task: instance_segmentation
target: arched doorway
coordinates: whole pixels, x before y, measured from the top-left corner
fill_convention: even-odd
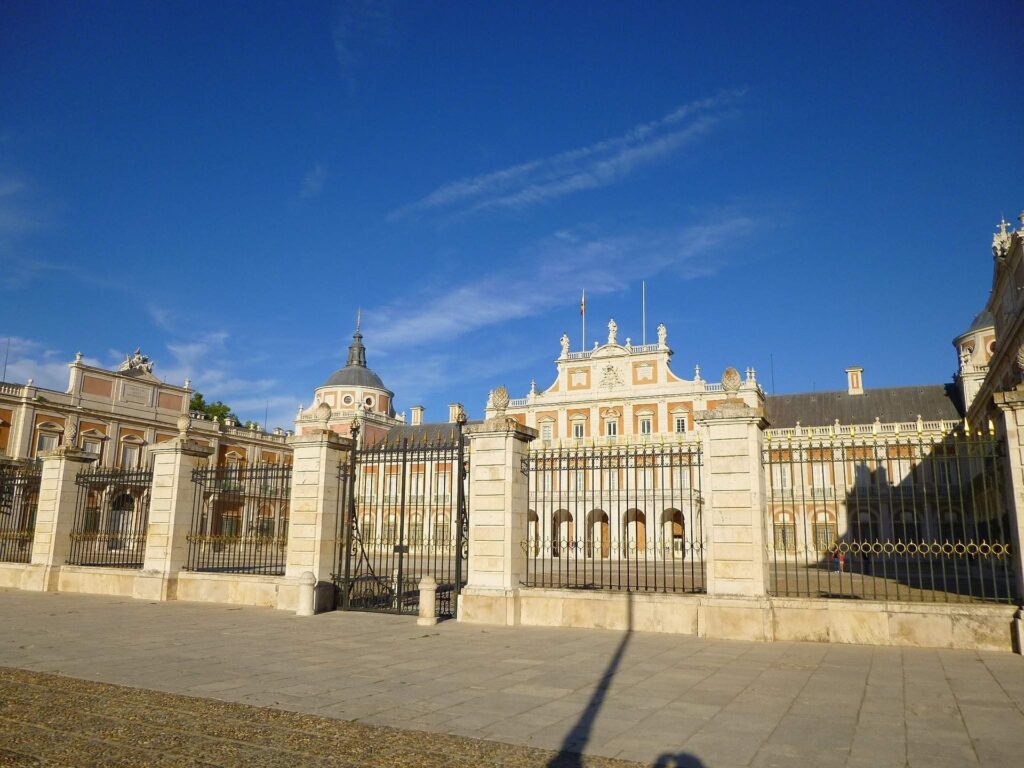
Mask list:
[[[560,557],[563,549],[572,549],[574,546],[574,522],[572,514],[568,510],[560,509],[555,512],[552,517],[552,557]]]
[[[532,556],[536,557],[539,553],[540,549],[540,531],[539,518],[535,510],[529,508],[527,516],[527,537],[528,553]]]
[[[631,509],[626,511],[624,518],[624,537],[627,551],[634,551],[641,552],[646,550],[646,516],[643,511],[636,509]]]
[[[610,532],[609,517],[603,510],[595,509],[588,514],[585,532],[585,552],[587,557],[599,557],[606,560],[610,554]]]
[[[666,551],[670,552],[672,557],[678,558],[684,556],[685,546],[685,529],[682,512],[678,509],[670,508],[663,511],[662,516],[662,525],[664,533],[664,547]]]
[[[108,549],[122,549],[125,545],[125,539],[132,531],[135,506],[135,501],[129,493],[123,493],[115,497],[111,505],[111,513],[108,526]]]

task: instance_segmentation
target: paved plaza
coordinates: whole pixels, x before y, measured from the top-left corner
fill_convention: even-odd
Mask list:
[[[675,767],[790,766],[1018,766],[1024,723],[1024,659],[1009,654],[785,643],[763,644],[593,630],[477,627],[448,622],[424,629],[407,617],[338,612],[305,619],[274,610],[184,603],[149,603],[122,598],[0,590],[0,668],[0,722],[0,765],[9,764],[244,765],[591,766],[622,765],[606,758]]]

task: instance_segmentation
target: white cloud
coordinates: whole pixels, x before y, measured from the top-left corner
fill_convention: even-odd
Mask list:
[[[303,199],[309,199],[315,197],[321,193],[323,189],[328,176],[327,168],[322,164],[318,163],[306,173],[301,185],[300,196]]]
[[[720,265],[726,244],[749,233],[756,222],[748,216],[729,215],[726,219],[698,223],[677,231],[641,233],[614,237],[586,238],[572,231],[559,232],[530,249],[521,263],[506,271],[453,286],[411,300],[406,299],[366,313],[366,325],[377,349],[386,351],[439,341],[446,343],[478,329],[536,315],[558,305],[578,301],[579,290],[585,288],[589,296],[599,296],[623,290],[633,282],[671,269],[682,280],[712,274]]]
[[[65,392],[69,379],[68,365],[74,356],[34,340],[11,336],[9,351],[7,338],[0,339],[0,375],[3,381],[18,384],[25,384],[30,378],[36,386]],[[83,358],[87,365],[101,365],[100,361],[94,358]],[[6,360],[6,370],[2,369]]]
[[[492,172],[444,184],[423,198],[393,211],[389,216],[391,220],[413,217],[438,208],[462,213],[503,208],[518,209],[556,199],[579,191],[606,186],[628,175],[641,166],[652,164],[671,155],[684,145],[707,133],[741,97],[741,93],[725,93],[680,106],[661,118],[634,126],[623,134],[588,145]]]

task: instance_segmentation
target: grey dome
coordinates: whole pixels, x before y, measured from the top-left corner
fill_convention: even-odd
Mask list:
[[[394,395],[387,389],[378,375],[366,366],[365,347],[362,342],[362,337],[358,325],[348,352],[346,365],[332,374],[322,386],[348,386],[379,389]]]
[[[369,369],[364,367],[351,367],[347,366],[334,372],[327,380],[323,386],[348,386],[372,388],[387,390],[378,374]]]
[[[972,331],[987,327],[994,326],[994,319],[992,313],[986,310],[982,310],[974,319],[968,331]]]

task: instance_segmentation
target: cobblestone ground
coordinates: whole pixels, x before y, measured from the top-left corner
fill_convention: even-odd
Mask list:
[[[446,768],[552,766],[599,768],[628,768],[638,764],[609,758],[560,754],[552,751],[446,735],[394,729],[258,707],[188,697],[0,667],[0,766],[66,766],[75,768],[106,767],[220,766],[246,768],[294,768],[298,766],[332,766],[348,768],[407,766]]]

